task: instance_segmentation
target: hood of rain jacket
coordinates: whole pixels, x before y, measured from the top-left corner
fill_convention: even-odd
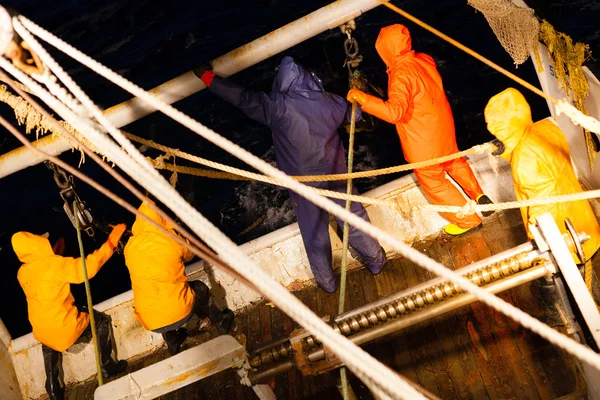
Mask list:
[[[362,110],[396,126],[406,161],[415,162],[436,158],[457,152],[454,123],[451,108],[444,91],[441,77],[436,68],[435,62],[429,55],[414,52],[409,31],[405,26],[397,24],[382,28],[376,42],[376,49],[387,67],[388,79],[388,101],[367,94],[362,105]]]
[[[510,162],[514,150],[525,134],[533,125],[530,107],[522,94],[516,89],[510,88],[497,95],[492,97],[485,108],[484,114],[488,130],[499,140],[504,144],[505,149],[501,156],[505,159]]]
[[[278,167],[289,174],[296,175],[331,173],[342,173],[346,171],[345,152],[337,132],[338,128],[345,120],[349,120],[349,103],[341,97],[324,91],[320,79],[295,62],[291,57],[285,57],[281,62],[270,93],[254,92],[243,88],[226,79],[215,77],[210,87],[211,91],[240,109],[249,117],[271,128]]]
[[[388,68],[392,67],[398,59],[410,54],[411,55],[415,53],[412,50],[412,40],[408,28],[400,24],[397,24],[382,28],[376,42],[375,46],[378,53]]]

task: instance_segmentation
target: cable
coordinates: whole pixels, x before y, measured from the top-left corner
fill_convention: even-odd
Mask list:
[[[81,263],[84,280],[88,309],[89,319],[89,323],[91,327],[92,338],[94,345],[95,361],[96,361],[98,385],[102,386],[104,382],[101,369],[101,360],[94,312],[91,291],[87,270],[86,261],[80,227],[80,221],[78,215],[79,208],[76,200],[73,203],[73,214],[75,217],[75,224],[81,259]]]

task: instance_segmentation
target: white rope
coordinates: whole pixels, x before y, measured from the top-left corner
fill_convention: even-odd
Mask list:
[[[126,138],[120,130],[115,128],[108,120],[101,111],[62,68],[22,25],[19,21],[13,21],[13,26],[21,36],[32,48],[38,55],[43,62],[67,87],[76,97],[79,101],[75,99],[62,88],[64,93],[60,92],[62,96],[55,96],[64,103],[63,97],[69,99],[70,103],[66,103],[74,112],[84,117],[93,115],[96,119],[137,162],[140,165],[157,178],[161,176],[146,158],[138,152],[134,145]],[[48,83],[57,85],[56,79],[48,78]],[[83,111],[79,112],[82,107]]]
[[[148,93],[85,55],[30,21],[22,17],[23,24],[38,36],[80,62],[205,138],[262,172],[285,182],[291,189],[342,220],[347,221],[360,230],[388,244],[409,260],[450,281],[497,310],[597,369],[600,370],[600,356],[577,342],[555,331],[546,325],[510,304],[472,283],[385,232],[375,227],[329,200],[312,192],[305,186],[228,140]],[[165,198],[164,203],[173,206],[173,210],[198,234],[212,246],[218,250],[221,257],[248,279],[263,293],[285,312],[304,326],[342,359],[363,380],[368,379],[385,389],[389,396],[397,392],[398,388],[406,386],[389,370],[365,353],[355,351],[350,342],[345,341],[336,335],[331,335],[332,330],[304,307],[280,285],[274,285],[272,279],[260,279],[267,275],[252,262],[252,273],[239,267],[237,263],[250,262],[231,241],[209,223],[200,225],[195,219],[206,221],[183,200],[180,210],[178,203],[169,203],[168,196],[158,191],[157,197]],[[145,186],[152,186],[153,182],[140,182]],[[208,232],[213,232],[215,236],[200,235]],[[137,180],[141,180],[139,176],[132,176]],[[314,324],[314,328],[308,328],[309,324]]]
[[[584,114],[579,110],[572,105],[569,101],[565,100],[558,100],[557,104],[555,105],[557,113],[559,116],[563,113],[570,118],[573,123],[582,127],[587,130],[595,133],[600,135],[600,122],[596,119],[590,116]]]
[[[139,183],[166,204],[170,205],[180,218],[198,235],[221,254],[223,259],[241,274],[258,283],[257,288],[284,311],[321,340],[328,347],[340,355],[340,359],[360,378],[373,383],[395,398],[422,398],[419,393],[397,377],[391,370],[348,340],[339,335],[284,288],[276,282],[242,252],[237,246],[187,203],[162,177],[156,179],[147,171],[131,160],[129,156],[104,135],[96,130],[34,82],[23,74],[20,74],[3,59],[0,63],[2,67],[32,88],[37,95],[77,129],[91,142],[103,150],[107,156]]]

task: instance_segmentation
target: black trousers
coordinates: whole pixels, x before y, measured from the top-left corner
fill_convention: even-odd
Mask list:
[[[185,317],[179,321],[164,327],[152,331],[155,332],[160,333],[167,344],[169,348],[178,348],[179,346],[180,337],[177,332],[177,330],[183,327],[191,318],[194,314],[201,318],[209,317],[209,306],[211,295],[208,286],[201,281],[198,280],[194,281],[190,281],[189,284],[196,296],[195,302],[192,311]]]
[[[184,326],[191,318],[194,314],[202,318],[208,317],[209,306],[209,302],[211,295],[208,286],[201,281],[197,280],[195,281],[189,281],[189,285],[195,294],[195,303],[190,313],[182,319],[172,324],[153,330],[153,332],[163,334],[176,330]]]
[[[65,387],[63,379],[62,353],[42,344],[42,350],[46,375],[46,388],[51,400],[64,400]],[[113,347],[111,331],[111,319],[107,314],[94,310],[94,314],[99,344],[100,353],[103,370],[116,362],[112,358],[112,351]],[[75,343],[89,343],[91,339],[91,322]],[[87,310],[79,310],[82,312],[87,312]]]

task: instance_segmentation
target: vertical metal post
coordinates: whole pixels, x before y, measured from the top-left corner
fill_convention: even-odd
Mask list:
[[[580,272],[575,264],[568,248],[551,214],[545,213],[537,218],[537,222],[540,228],[542,234],[547,243],[563,277],[572,294],[579,309],[597,345],[600,347],[600,314],[591,295],[586,286]]]

